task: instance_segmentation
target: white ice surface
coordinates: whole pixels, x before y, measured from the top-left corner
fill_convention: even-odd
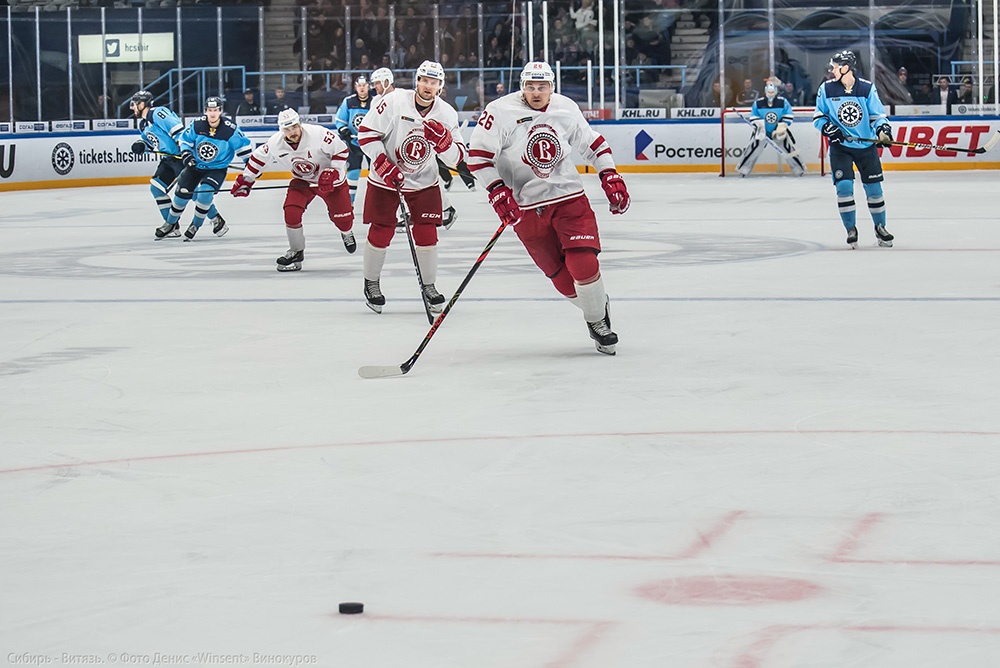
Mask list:
[[[625,217],[610,217],[596,177],[586,177],[606,247],[601,260],[620,343],[616,358],[595,353],[579,311],[558,296],[508,230],[409,374],[393,380],[361,380],[358,366],[405,362],[428,332],[404,236],[396,236],[382,278],[386,312],[375,316],[362,303],[361,252],[349,257],[317,201],[307,213],[304,271],[279,275],[273,260],[286,249],[280,190],[256,191],[248,200],[218,199],[232,231],[219,240],[205,227],[193,243],[152,240],[159,219],[145,186],[3,193],[0,227],[0,665],[24,665],[28,654],[70,666],[72,653],[130,666],[162,654],[183,656],[161,665],[220,665],[231,654],[243,665],[290,665],[269,655],[298,655],[319,666],[503,668],[847,668],[992,667],[1000,664],[1000,287],[996,173],[889,173],[884,187],[895,248],[877,249],[859,184],[860,251],[847,250],[831,183],[823,178],[625,175],[635,201]],[[441,236],[440,292],[451,296],[498,224],[481,191],[452,193],[461,219]],[[365,602],[361,616],[338,615],[340,601]]]

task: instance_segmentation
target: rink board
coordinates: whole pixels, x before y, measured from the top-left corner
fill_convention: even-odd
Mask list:
[[[151,154],[135,155],[129,151],[137,132],[87,132],[0,135],[0,191],[141,183],[146,182],[154,172],[159,156]],[[719,121],[679,121],[593,122],[594,127],[607,139],[621,172],[718,172],[723,151]],[[985,143],[990,134],[1000,129],[1000,117],[948,117],[893,119],[894,136],[900,141],[973,147]],[[882,149],[883,167],[888,170],[1000,169],[1000,150],[983,155],[901,147]],[[793,128],[800,154],[811,171],[818,169],[820,162],[820,137],[807,119],[796,119]],[[750,127],[727,127],[726,165],[737,163],[750,136]],[[257,128],[245,131],[255,144],[263,143],[276,128]],[[776,162],[765,156],[758,165],[757,171],[776,171]],[[270,172],[262,178],[290,178],[289,172]],[[578,155],[573,155],[578,164],[583,164]]]

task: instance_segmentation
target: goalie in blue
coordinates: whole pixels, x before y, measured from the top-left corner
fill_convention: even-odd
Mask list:
[[[794,175],[801,176],[805,171],[805,167],[798,155],[790,125],[794,119],[791,104],[783,97],[778,95],[778,82],[772,78],[765,85],[765,96],[754,101],[752,105],[749,120],[753,128],[750,142],[745,150],[736,170],[744,177],[750,174],[765,148],[770,145],[783,155]]]
[[[857,248],[858,240],[854,194],[854,166],[856,165],[865,191],[877,241],[879,246],[892,247],[894,237],[886,229],[886,211],[882,187],[883,175],[877,146],[882,142],[892,141],[892,133],[886,112],[873,83],[855,75],[857,61],[853,52],[845,50],[834,55],[830,62],[835,79],[826,81],[819,87],[813,124],[831,144],[829,154],[831,171],[836,189],[840,215],[847,233],[847,243],[853,248]]]

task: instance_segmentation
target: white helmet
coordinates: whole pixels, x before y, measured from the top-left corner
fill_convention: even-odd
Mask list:
[[[394,82],[394,77],[392,71],[387,68],[383,67],[374,71],[370,78],[371,83],[381,82],[386,86],[391,86]]]
[[[298,113],[293,109],[289,108],[280,112],[278,116],[277,122],[280,129],[288,128],[300,124],[300,118]]]
[[[414,81],[416,82],[421,77],[427,77],[436,79],[444,83],[444,70],[442,65],[438,62],[426,60],[420,64],[416,71]]]
[[[551,83],[555,81],[555,77],[551,68],[547,63],[540,61],[534,61],[526,64],[520,75],[520,82],[522,89],[526,82],[533,81],[546,81]]]

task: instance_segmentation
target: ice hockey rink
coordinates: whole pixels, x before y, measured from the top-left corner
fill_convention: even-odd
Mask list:
[[[220,240],[205,227],[193,243],[152,240],[159,219],[146,185],[3,193],[0,220],[0,630],[1,665],[295,665],[428,668],[842,668],[995,667],[1000,658],[1000,251],[995,172],[887,172],[885,191],[894,249],[877,248],[859,183],[860,250],[848,250],[829,179],[808,177],[625,174],[634,202],[625,216],[611,218],[596,175],[584,177],[603,230],[602,266],[620,341],[615,358],[596,353],[579,311],[559,297],[508,229],[408,375],[396,379],[362,380],[358,367],[407,361],[428,331],[405,236],[395,237],[381,283],[388,302],[381,316],[368,311],[362,298],[361,251],[349,256],[317,201],[307,213],[304,271],[279,275],[274,260],[287,249],[279,190],[256,190],[249,199],[218,198],[232,231]],[[440,291],[451,296],[499,224],[481,191],[465,192],[457,179],[451,196],[460,220],[441,236]],[[363,615],[338,614],[344,601],[364,602]]]

